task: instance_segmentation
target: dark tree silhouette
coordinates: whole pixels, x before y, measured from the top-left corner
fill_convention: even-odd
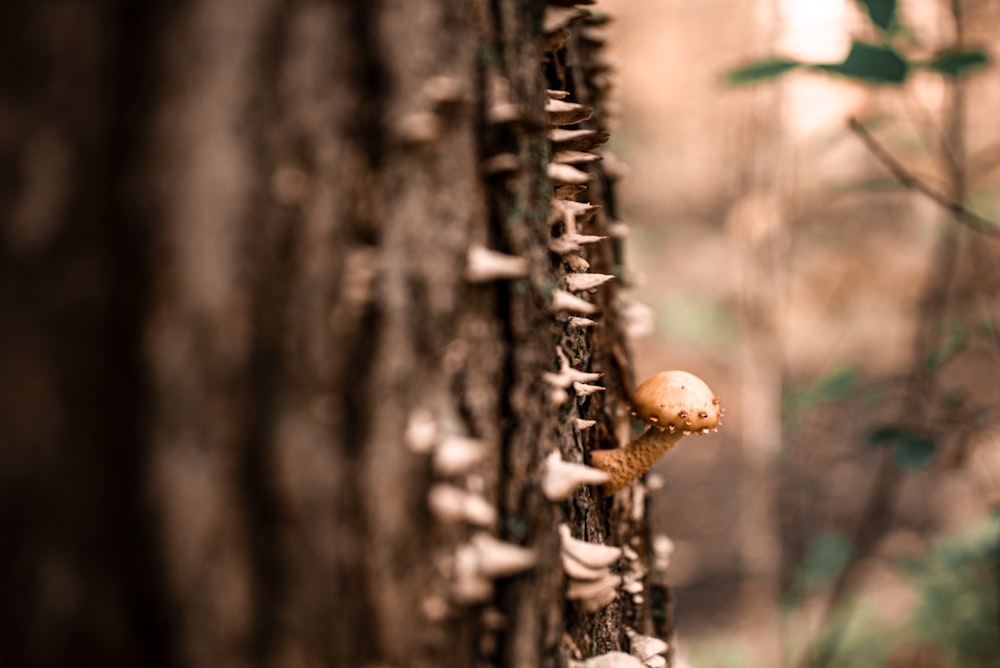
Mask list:
[[[2,80],[0,234],[0,533],[2,540],[0,663],[5,666],[549,666],[630,645],[626,629],[667,636],[664,590],[643,577],[652,564],[640,487],[605,500],[598,487],[582,485],[565,501],[550,501],[542,491],[546,456],[581,462],[594,447],[613,447],[631,431],[626,398],[633,385],[615,282],[588,292],[566,282],[573,271],[622,276],[610,162],[587,162],[607,136],[607,63],[601,55],[604,18],[578,7],[511,0],[332,1],[18,2],[0,8]],[[613,569],[647,587],[605,591],[603,602],[567,599],[558,527],[563,522],[578,539],[629,547]],[[512,545],[524,564],[483,576],[483,553]],[[566,381],[565,367],[602,374],[596,395]]]

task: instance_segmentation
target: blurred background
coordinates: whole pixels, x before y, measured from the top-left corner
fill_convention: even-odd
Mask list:
[[[616,60],[621,116],[609,146],[630,168],[620,196],[630,226],[631,300],[648,307],[649,332],[633,348],[639,380],[668,367],[688,369],[707,379],[729,409],[720,434],[684,443],[656,465],[666,490],[653,498],[653,531],[667,534],[677,546],[670,571],[678,602],[681,649],[698,668],[791,665],[809,655],[821,666],[826,652],[840,652],[839,666],[1000,666],[1000,555],[995,509],[1000,501],[1000,250],[995,233],[975,230],[975,217],[957,218],[916,189],[924,187],[992,222],[1000,217],[1000,2],[924,0],[860,3],[844,0],[603,0],[598,7],[615,17],[609,48]],[[863,80],[800,67],[765,82],[727,86],[727,73],[749,63],[781,58],[807,63],[843,63],[855,41],[894,45],[912,66],[904,83]],[[881,149],[919,185],[907,189],[876,157]]]

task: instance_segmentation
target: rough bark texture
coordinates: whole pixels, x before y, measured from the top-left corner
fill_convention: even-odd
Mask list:
[[[549,503],[539,489],[543,460],[553,449],[578,462],[594,447],[614,447],[629,430],[626,397],[632,385],[614,284],[586,297],[600,308],[599,325],[579,329],[549,308],[568,268],[548,244],[568,231],[551,215],[544,89],[557,87],[598,112],[582,126],[605,130],[600,104],[607,87],[594,18],[583,12],[565,28],[543,30],[544,5],[520,1],[425,0],[361,2],[189,0],[185,2],[5,2],[0,18],[3,111],[0,148],[7,157],[0,187],[0,370],[0,533],[6,546],[0,558],[0,665],[287,666],[548,666],[627,645],[625,626],[651,633],[652,599],[624,595],[594,615],[565,600],[557,525],[566,520],[578,538],[632,547],[648,562],[641,488],[607,501],[596,488],[581,487],[568,502]],[[454,600],[455,555],[479,528],[442,521],[428,509],[428,491],[443,481],[479,494],[499,511],[494,536],[535,550],[536,568],[498,581],[489,599],[468,605]],[[406,430],[433,426],[432,448],[452,435],[485,443],[487,456],[461,475],[440,475]],[[525,278],[472,284],[462,277],[472,244],[528,258]],[[555,402],[541,374],[559,369],[557,345],[576,369],[602,372],[603,394]],[[604,206],[579,232],[606,235],[616,209],[605,168],[590,166],[596,178],[578,199]],[[594,272],[622,275],[620,254],[610,240],[584,250]],[[517,155],[521,167],[511,173],[483,175],[482,162],[503,151]],[[518,117],[497,123],[489,112],[503,102],[515,105]],[[589,431],[575,428],[577,417],[598,421]]]

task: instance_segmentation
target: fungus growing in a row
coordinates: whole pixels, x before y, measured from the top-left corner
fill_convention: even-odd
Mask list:
[[[530,267],[529,262],[526,258],[510,255],[488,249],[480,245],[473,245],[467,251],[467,262],[464,274],[465,280],[471,283],[481,283],[497,280],[522,278],[528,275]]]
[[[653,563],[653,567],[657,572],[662,573],[666,572],[669,567],[674,550],[674,542],[666,535],[661,533],[653,536],[652,543],[652,549],[654,557]]]
[[[469,543],[458,548],[455,554],[453,566],[453,575],[454,579],[451,590],[451,599],[457,603],[467,605],[487,602],[493,595],[493,580],[522,572],[531,568],[535,565],[536,558],[534,550],[501,541],[484,532],[473,535]]]
[[[490,157],[483,162],[481,166],[481,170],[485,175],[490,176],[509,174],[520,171],[523,167],[523,163],[519,156],[515,154],[507,152],[502,152]]]
[[[575,383],[590,383],[601,378],[602,374],[597,372],[587,372],[578,370],[572,367],[561,347],[557,346],[556,351],[560,368],[559,372],[545,372],[543,375],[543,380],[552,386],[567,389]]]
[[[597,313],[598,307],[591,303],[566,291],[558,289],[554,289],[552,293],[552,301],[550,307],[553,312],[568,311],[589,315]]]
[[[632,410],[649,428],[643,435],[625,446],[608,450],[596,450],[591,453],[591,465],[611,473],[612,481],[605,486],[605,496],[611,496],[644,473],[661,456],[675,445],[682,437],[693,433],[706,434],[717,429],[723,412],[719,399],[701,378],[682,371],[668,371],[657,374],[639,386],[632,397]]]
[[[622,582],[622,577],[611,573],[610,567],[622,556],[622,548],[593,543],[574,538],[568,525],[562,524],[559,528],[561,543],[561,556],[564,570],[569,579],[566,595],[568,599],[578,601],[582,609],[590,614],[607,606],[617,598],[617,588]]]
[[[561,128],[553,128],[547,133],[548,139],[552,142],[554,151],[563,151],[567,150],[588,151],[596,148],[608,141],[611,135],[607,132],[590,129],[578,129],[574,130]]]
[[[573,385],[574,391],[577,396],[590,396],[597,393],[605,391],[604,387],[596,385],[578,382],[574,382]]]
[[[593,108],[586,105],[563,100],[550,98],[546,102],[545,109],[547,116],[548,124],[551,126],[570,125],[582,122],[591,118],[593,114]]]
[[[433,469],[438,475],[449,476],[464,474],[485,458],[488,449],[485,443],[479,440],[455,435],[447,437],[435,447],[432,462]]]
[[[593,175],[576,168],[571,165],[562,163],[550,162],[546,169],[549,180],[556,185],[577,185],[586,183],[594,179]]]
[[[550,240],[549,245],[549,249],[553,252],[559,255],[567,255],[567,254],[580,251],[582,246],[599,242],[608,238],[606,236],[574,234],[564,234],[563,236]]]
[[[610,481],[610,475],[606,472],[580,463],[564,461],[557,449],[546,458],[541,486],[544,495],[551,501],[561,501],[568,498],[582,485],[590,484],[597,485]]]
[[[440,483],[432,486],[428,493],[428,504],[433,515],[440,521],[447,523],[467,522],[474,525],[488,528],[494,526],[497,520],[497,510],[482,497],[453,485]]]
[[[433,104],[441,107],[465,103],[467,96],[466,84],[458,78],[446,75],[437,75],[429,78],[424,82],[421,91],[424,97]]]
[[[571,327],[580,328],[588,328],[593,326],[597,324],[597,321],[589,318],[574,316],[569,319],[568,323]]]
[[[563,555],[570,557],[591,568],[600,568],[609,566],[617,561],[622,555],[622,549],[618,547],[589,542],[573,537],[569,525],[564,523],[559,526],[559,531]]]
[[[582,164],[594,162],[601,160],[601,157],[591,152],[570,150],[556,152],[552,157],[552,162],[556,163],[572,165]]]
[[[614,279],[615,275],[595,273],[575,273],[569,274],[565,277],[568,289],[575,292],[588,291],[593,290]]]
[[[398,138],[405,143],[415,145],[424,145],[433,143],[441,139],[444,133],[444,122],[437,112],[429,110],[420,110],[411,112],[397,119],[394,129]]]

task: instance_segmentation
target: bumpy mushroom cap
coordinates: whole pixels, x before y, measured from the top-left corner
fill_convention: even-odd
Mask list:
[[[642,383],[633,394],[632,407],[635,414],[646,423],[672,433],[676,431],[703,433],[717,428],[723,412],[718,398],[705,382],[696,376],[687,372],[674,370],[659,373]]]

